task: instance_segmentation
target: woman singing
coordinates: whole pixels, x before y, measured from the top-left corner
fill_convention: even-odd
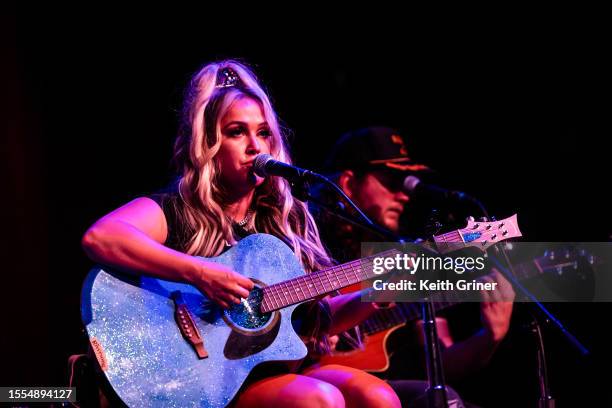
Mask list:
[[[286,143],[269,99],[252,72],[245,66],[234,61],[223,61],[206,65],[194,77],[187,92],[180,131],[175,144],[174,158],[179,174],[178,181],[163,193],[135,199],[98,220],[83,236],[83,247],[93,261],[123,270],[150,275],[161,279],[186,282],[194,286],[224,309],[248,296],[253,284],[251,280],[221,265],[197,258],[217,256],[242,238],[253,233],[266,233],[276,236],[288,245],[308,273],[331,265],[331,261],[321,244],[318,231],[305,203],[295,200],[286,181],[276,177],[260,178],[252,172],[252,163],[257,154],[268,154],[278,161],[291,163]],[[282,405],[296,407],[400,407],[400,402],[392,389],[383,381],[362,371],[340,366],[309,367],[301,372],[270,376],[248,383],[232,402],[239,407],[266,407]],[[373,305],[359,302],[359,297],[353,294],[324,299],[319,309],[328,312],[330,324],[323,324],[324,319],[317,319],[318,330],[333,335],[354,326],[373,310]]]

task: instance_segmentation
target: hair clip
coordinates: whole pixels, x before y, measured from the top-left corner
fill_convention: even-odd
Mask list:
[[[228,67],[224,67],[219,70],[217,74],[216,84],[215,88],[221,88],[234,87],[240,85],[240,78],[237,74],[232,68]]]

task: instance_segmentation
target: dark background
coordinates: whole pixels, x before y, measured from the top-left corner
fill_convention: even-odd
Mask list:
[[[163,186],[169,180],[171,150],[183,90],[189,78],[204,62],[227,57],[240,58],[252,65],[272,95],[279,116],[292,131],[294,161],[302,167],[320,169],[326,151],[342,132],[365,125],[395,126],[408,138],[410,155],[437,170],[437,182],[476,195],[500,218],[517,212],[526,241],[609,241],[612,231],[608,194],[609,158],[605,141],[611,132],[603,117],[608,94],[604,89],[604,56],[599,25],[571,13],[558,20],[542,14],[530,21],[492,22],[480,27],[458,24],[443,31],[436,24],[417,32],[396,20],[378,28],[366,21],[333,21],[334,33],[323,33],[314,19],[296,36],[268,21],[238,17],[219,29],[210,25],[211,18],[192,13],[159,17],[86,12],[78,18],[56,10],[50,12],[5,14],[2,18],[2,148],[4,227],[2,342],[2,385],[65,385],[67,380],[66,362],[68,355],[85,351],[86,339],[79,322],[79,287],[91,264],[80,248],[80,239],[86,228],[102,215],[130,199]],[[582,359],[554,330],[546,331],[553,392],[564,407],[608,398],[588,392],[607,356],[603,329],[609,305],[570,304],[550,306],[592,351],[594,356]],[[520,309],[510,336],[487,373],[475,377],[471,384],[458,385],[470,399],[488,406],[532,405],[535,397],[534,352],[520,326]],[[466,328],[475,323],[466,317]]]

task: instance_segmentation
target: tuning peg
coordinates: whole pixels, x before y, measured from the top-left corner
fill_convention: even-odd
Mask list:
[[[487,217],[479,217],[479,221],[482,222],[487,222],[489,221]]]
[[[569,249],[566,249],[565,254],[565,258],[568,259],[569,259],[571,255]]]
[[[555,253],[554,251],[550,251],[548,255],[548,257],[552,262],[555,258]]]
[[[468,216],[466,219],[466,221],[468,224],[473,223],[472,229],[476,230],[477,229],[481,226],[480,225],[479,223],[475,223],[475,218],[472,216]]]

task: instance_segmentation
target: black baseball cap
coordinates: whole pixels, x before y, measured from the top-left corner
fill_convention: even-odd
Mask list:
[[[417,172],[431,170],[428,166],[413,161],[409,155],[404,137],[395,130],[387,127],[369,127],[345,133],[336,143],[326,161],[325,166],[326,171],[333,173],[349,169],[358,170],[390,169],[402,172]]]

